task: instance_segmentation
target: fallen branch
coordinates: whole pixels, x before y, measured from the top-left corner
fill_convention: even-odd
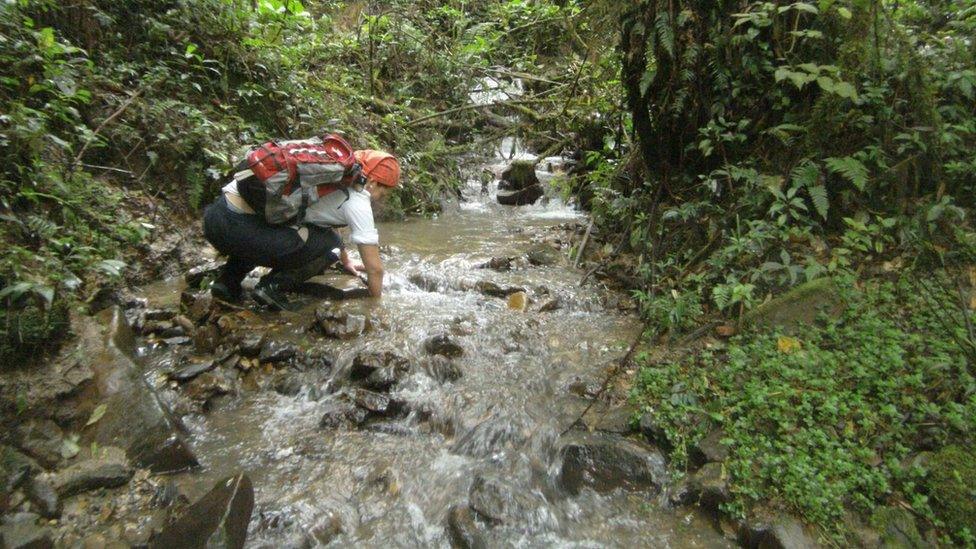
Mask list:
[[[586,230],[579,249],[576,257],[573,263],[573,268],[577,267],[582,257],[589,239],[594,223],[594,219],[592,216],[591,219]]]

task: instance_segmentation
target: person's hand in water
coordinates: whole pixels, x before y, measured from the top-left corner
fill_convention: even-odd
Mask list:
[[[366,270],[363,264],[352,261],[345,249],[342,249],[340,256],[341,263],[345,271],[353,276],[360,277]]]

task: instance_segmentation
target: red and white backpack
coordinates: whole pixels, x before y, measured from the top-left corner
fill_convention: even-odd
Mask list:
[[[288,223],[302,218],[307,207],[319,198],[339,189],[344,189],[360,182],[360,171],[351,146],[341,136],[328,135],[322,138],[299,140],[267,142],[249,151],[244,159],[236,166],[234,178],[237,182],[239,193],[255,212],[263,214],[267,222],[275,225]]]

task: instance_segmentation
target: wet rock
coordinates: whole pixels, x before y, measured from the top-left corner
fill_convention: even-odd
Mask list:
[[[209,291],[205,292],[183,292],[181,295],[181,309],[188,318],[195,323],[199,323],[209,317],[214,308],[214,304],[213,299]]]
[[[668,502],[673,506],[683,506],[695,503],[698,499],[700,493],[695,487],[690,477],[686,477],[669,487],[667,494]]]
[[[266,340],[262,346],[259,355],[259,359],[261,363],[268,364],[283,362],[293,358],[297,355],[298,350],[297,346],[291,343],[287,342],[272,340]]]
[[[567,391],[577,396],[585,398],[595,398],[600,392],[602,385],[599,381],[591,380],[585,380],[577,378],[567,386]]]
[[[357,408],[349,401],[345,399],[336,399],[326,402],[323,408],[323,414],[320,419],[319,424],[319,429],[330,430],[336,430],[351,425],[360,425],[366,421],[368,415],[368,411]]]
[[[174,337],[163,339],[163,343],[169,346],[180,346],[190,344],[192,341],[190,337],[182,336],[180,337]]]
[[[61,451],[63,432],[57,424],[50,420],[31,420],[17,427],[17,432],[20,438],[20,448],[47,468],[52,468],[62,460]]]
[[[387,352],[375,352],[373,353],[362,353],[356,356],[350,369],[350,379],[373,391],[386,392],[396,385],[409,371],[410,366],[407,360],[393,353]]]
[[[276,392],[284,396],[295,396],[300,393],[303,385],[299,376],[292,374],[284,374],[276,377],[273,386]]]
[[[217,361],[213,360],[196,360],[180,367],[175,370],[169,375],[170,379],[180,382],[187,382],[206,372],[213,370],[217,366]]]
[[[158,337],[165,339],[175,338],[185,336],[189,333],[182,326],[176,325],[172,325],[172,323],[167,323],[171,325],[167,327],[158,332]]]
[[[142,323],[138,330],[141,334],[146,335],[154,334],[163,337],[172,337],[162,335],[172,329],[175,325],[171,320],[150,320]]]
[[[113,447],[104,447],[99,449],[96,455],[91,458],[81,461],[53,474],[49,478],[51,484],[59,496],[65,497],[84,492],[101,488],[110,488],[120,486],[127,483],[133,474],[133,470],[128,461],[123,450]]]
[[[453,549],[479,549],[488,548],[484,540],[482,530],[476,521],[474,515],[469,507],[461,505],[455,505],[450,508],[447,517],[447,530],[449,537],[450,544]]]
[[[560,298],[553,298],[548,301],[539,307],[539,312],[550,312],[555,311],[562,308],[562,304]]]
[[[424,346],[425,351],[431,355],[440,355],[449,358],[456,358],[461,356],[465,353],[462,347],[446,334],[440,334],[429,338],[425,341]]]
[[[645,412],[640,416],[639,423],[639,429],[642,435],[646,438],[648,442],[661,448],[667,451],[673,448],[667,436],[666,431],[662,423],[650,412]]]
[[[0,528],[0,547],[7,549],[45,549],[54,547],[51,529],[37,525],[31,521],[20,521],[6,524]]]
[[[9,495],[26,481],[32,474],[40,471],[40,467],[30,458],[13,448],[5,445],[0,445],[0,513],[7,509],[7,502]]]
[[[633,432],[632,421],[636,412],[635,407],[625,404],[611,407],[611,408],[601,413],[597,413],[595,418],[588,422],[594,430],[613,434],[626,435]]]
[[[233,383],[224,375],[218,372],[206,372],[198,376],[186,385],[186,395],[190,398],[198,401],[205,402],[216,396],[228,394],[233,391]]]
[[[475,284],[475,290],[487,296],[494,297],[506,298],[515,293],[520,292],[524,292],[524,289],[519,287],[503,287],[491,281],[480,281]]]
[[[442,286],[442,281],[427,273],[415,273],[408,276],[408,281],[415,285],[422,290],[429,292],[438,292]]]
[[[572,494],[578,494],[583,487],[589,487],[599,492],[606,492],[616,488],[635,489],[658,492],[665,483],[666,475],[664,458],[656,448],[615,436],[588,433],[572,436],[561,448],[562,463],[559,480],[563,489]]]
[[[316,317],[318,325],[326,337],[343,340],[352,339],[360,336],[372,329],[372,323],[366,316],[348,313],[330,306],[322,306],[316,310]]]
[[[167,508],[177,503],[189,503],[186,497],[182,493],[178,484],[172,480],[168,480],[158,485],[150,500],[150,505],[155,508]]]
[[[463,374],[457,363],[450,359],[439,355],[435,355],[426,359],[422,364],[423,371],[432,378],[442,383],[455,381],[461,378]]]
[[[385,416],[394,413],[395,409],[395,402],[387,395],[358,388],[351,391],[350,396],[352,400],[357,406],[374,414]]]
[[[725,432],[721,429],[717,429],[710,432],[696,444],[689,449],[689,457],[695,466],[700,466],[707,463],[724,461],[729,456],[729,450],[727,446],[721,442],[725,437]]]
[[[220,337],[216,327],[209,325],[202,326],[193,333],[192,339],[195,351],[200,354],[209,354],[214,352],[220,344]]]
[[[207,280],[214,280],[219,276],[222,265],[219,262],[212,260],[206,262],[189,269],[184,277],[187,287],[195,289],[201,288],[203,283]]]
[[[729,501],[730,497],[728,479],[722,464],[713,462],[705,465],[692,476],[691,486],[694,492],[698,494],[699,503],[702,507],[716,512],[720,505]]]
[[[471,509],[481,517],[493,524],[500,524],[508,522],[518,522],[535,509],[540,502],[533,496],[516,487],[500,477],[488,474],[479,474],[472,484],[469,494],[469,504]]]
[[[159,308],[145,310],[144,317],[146,321],[166,321],[173,320],[177,312],[171,309]]]
[[[795,518],[787,516],[777,518],[768,524],[762,533],[757,536],[759,549],[815,549],[821,546],[806,531],[802,523]]]
[[[496,195],[497,202],[502,205],[509,205],[513,206],[533,204],[544,195],[544,191],[541,185],[535,184],[520,190],[499,190]]]
[[[503,190],[520,190],[540,183],[535,170],[535,163],[532,161],[516,160],[503,170],[498,187]]]
[[[254,495],[252,483],[246,474],[241,473],[218,482],[212,490],[188,508],[184,514],[168,526],[150,542],[150,547],[156,549],[179,547],[210,547],[232,549],[241,549],[246,541],[247,531],[254,505]]]
[[[264,343],[264,335],[259,333],[250,333],[245,335],[244,335],[238,347],[238,351],[242,356],[249,357],[256,357],[260,353]]]
[[[515,260],[515,257],[493,257],[486,262],[478,265],[476,268],[483,269],[489,269],[501,272],[509,271],[512,269],[512,265]]]
[[[558,264],[562,260],[563,256],[561,252],[548,244],[538,244],[529,249],[526,255],[527,259],[532,266],[550,266]]]
[[[58,518],[61,514],[61,502],[56,491],[50,481],[44,478],[34,478],[27,483],[26,495],[33,505],[33,506],[43,517],[51,519]]]
[[[190,334],[194,332],[195,326],[191,320],[184,315],[175,315],[173,322],[178,326],[182,327],[186,334]]]

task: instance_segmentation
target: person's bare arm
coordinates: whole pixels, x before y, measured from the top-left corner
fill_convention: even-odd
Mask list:
[[[377,245],[370,245],[360,244],[358,247],[359,253],[364,265],[367,276],[367,283],[372,297],[380,297],[382,292],[382,286],[384,270]]]

